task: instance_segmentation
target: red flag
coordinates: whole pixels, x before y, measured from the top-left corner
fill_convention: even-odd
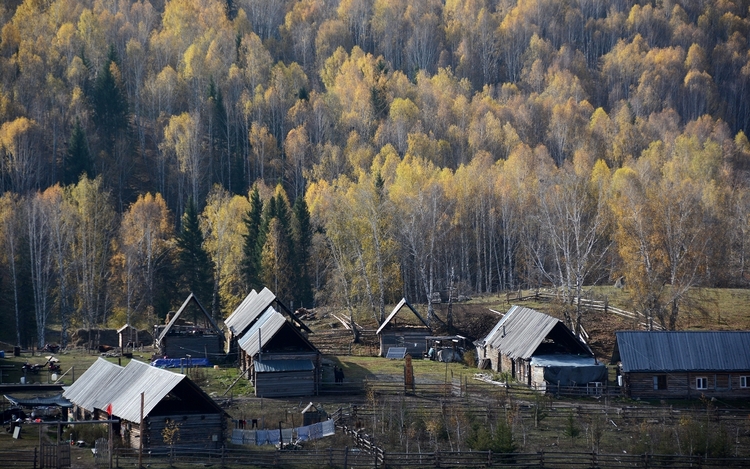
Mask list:
[[[110,402],[105,409],[109,417],[113,416],[112,415],[112,405]]]

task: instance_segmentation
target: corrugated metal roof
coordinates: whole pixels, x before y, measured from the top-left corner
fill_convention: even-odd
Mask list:
[[[299,359],[295,360],[272,360],[254,361],[253,363],[256,372],[260,373],[267,372],[305,371],[311,371],[315,369],[313,362],[310,360]]]
[[[258,291],[252,290],[245,298],[224,321],[224,323],[230,332],[235,335],[242,333],[240,326],[241,324],[246,323],[245,328],[250,322],[248,319],[250,312],[249,307],[258,295]]]
[[[419,314],[405,298],[401,298],[403,299],[399,302],[386,319],[381,325],[376,332],[376,335],[379,335],[383,329],[387,326],[403,307],[403,306],[407,306],[414,314],[425,326],[429,328],[429,326],[425,320]]]
[[[144,415],[146,415],[186,376],[154,367],[133,359],[126,367],[121,367],[100,358],[72,384],[62,395],[71,402],[92,412],[96,409],[104,410],[111,402],[113,410],[113,414],[123,419],[135,422],[140,421],[140,394],[144,391]]]
[[[94,404],[98,396],[102,390],[107,388],[109,384],[124,368],[99,357],[71,386],[67,387],[63,393],[64,397],[73,403],[91,412],[95,409]]]
[[[142,362],[132,360],[109,385],[106,392],[102,392],[96,403],[96,408],[103,409],[111,402],[113,409],[113,414],[123,419],[134,422],[140,421],[140,394],[144,392],[144,415],[148,415],[154,407],[186,377],[180,374],[154,367]]]
[[[265,346],[274,336],[287,322],[284,316],[272,309],[265,313],[238,341],[239,347],[252,357],[259,353],[261,348]],[[258,335],[260,332],[260,346]]]
[[[147,416],[169,393],[176,392],[186,399],[185,403],[188,407],[193,399],[202,397],[219,411],[220,409],[200,388],[189,380],[186,376],[152,366],[133,359],[126,367],[121,367],[99,358],[91,368],[81,375],[75,383],[66,389],[63,395],[73,403],[93,412],[95,409],[104,410],[111,404],[113,415],[127,421],[139,422],[141,413],[141,393],[144,394],[143,416]],[[175,391],[179,384],[182,391]]]
[[[508,311],[485,338],[480,341],[480,345],[489,345],[498,350],[503,354],[515,359],[517,358],[528,359],[557,324],[562,322],[557,319],[532,309],[514,305]]]
[[[616,331],[616,352],[619,356],[624,372],[645,371],[750,371],[750,331]]]

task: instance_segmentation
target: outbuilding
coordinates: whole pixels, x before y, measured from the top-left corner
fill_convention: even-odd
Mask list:
[[[427,337],[432,335],[430,326],[427,322],[406,299],[402,298],[389,315],[376,331],[380,345],[379,355],[385,358],[390,348],[400,348],[403,353],[407,353],[414,357],[423,357],[427,352]],[[411,312],[413,316],[401,314],[405,309]]]
[[[576,336],[572,332],[563,322],[556,318],[529,308],[513,305],[503,316],[486,337],[475,342],[479,368],[489,368],[498,373],[506,373],[517,381],[528,385],[535,389],[547,390],[549,386],[563,387],[578,386],[582,387],[595,386],[603,386],[607,379],[607,370],[605,365],[598,362],[588,345]]]
[[[321,370],[321,353],[307,338],[304,333],[296,324],[289,321],[271,306],[262,313],[248,330],[238,340],[240,369],[249,375],[255,390],[255,395],[259,397],[281,397],[315,395],[319,393]]]
[[[190,356],[194,358],[203,358],[213,362],[224,358],[224,334],[210,315],[198,300],[194,294],[190,293],[177,312],[171,317],[165,326],[159,325],[155,326],[156,346],[160,357],[181,358]]]
[[[648,399],[716,397],[722,399],[750,399],[750,331],[618,331],[611,362],[619,365],[620,381],[626,394],[631,397]]]

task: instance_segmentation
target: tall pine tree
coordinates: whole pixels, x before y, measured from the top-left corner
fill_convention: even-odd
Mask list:
[[[213,263],[203,245],[204,238],[199,223],[197,211],[193,198],[189,198],[182,220],[182,227],[177,239],[178,255],[178,271],[180,272],[181,288],[185,293],[192,292],[205,305],[213,296]]]
[[[257,186],[255,186],[250,194],[250,201],[251,207],[244,220],[247,230],[244,240],[243,252],[244,256],[242,266],[242,274],[249,289],[259,290],[262,288],[261,277],[261,253],[262,245],[260,241],[263,219],[263,201],[261,200]]]
[[[310,214],[304,197],[300,196],[295,201],[293,208],[293,215],[294,215],[292,228],[293,234],[295,259],[294,259],[296,276],[295,296],[300,306],[312,307],[314,300],[312,286],[309,274],[309,265],[310,253],[312,242],[312,232],[310,220]]]
[[[129,116],[128,105],[125,92],[122,88],[116,52],[113,46],[110,46],[108,57],[99,73],[95,82],[92,97],[92,103],[94,121],[101,133],[106,139],[106,151],[111,154],[115,139],[128,128]]]

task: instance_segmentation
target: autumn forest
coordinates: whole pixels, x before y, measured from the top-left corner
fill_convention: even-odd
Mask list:
[[[556,288],[570,298],[590,284],[626,284],[633,307],[671,329],[680,328],[680,313],[696,286],[746,287],[750,243],[750,5],[749,0],[413,0],[5,0],[0,11],[0,339],[26,346],[67,341],[65,332],[75,328],[118,327],[128,322],[144,328],[161,320],[192,292],[216,318],[226,317],[252,288],[268,287],[292,308],[334,305],[352,315],[382,322],[388,306],[404,296],[432,313],[434,301],[527,288]]]

